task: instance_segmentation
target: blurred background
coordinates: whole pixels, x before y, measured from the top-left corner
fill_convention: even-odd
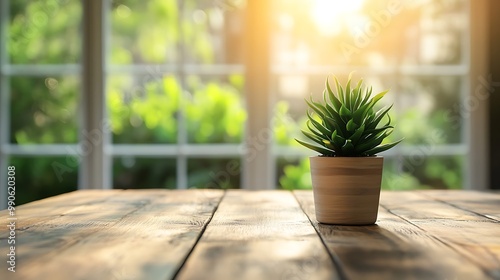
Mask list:
[[[383,188],[388,190],[488,188],[488,159],[480,149],[471,160],[470,149],[488,141],[488,131],[481,119],[486,113],[483,107],[493,89],[491,74],[471,75],[473,70],[480,67],[473,57],[484,54],[474,50],[474,21],[483,19],[473,13],[471,0],[362,0],[340,1],[318,0],[114,0],[92,1],[66,0],[0,0],[1,35],[0,40],[0,136],[2,177],[10,164],[16,167],[18,204],[82,188],[256,188],[301,189],[311,188],[308,159],[312,154],[293,140],[305,126],[305,98],[311,93],[316,99],[321,96],[327,75],[336,74],[343,82],[352,70],[356,79],[363,77],[366,85],[373,86],[375,92],[390,89],[384,103],[395,103],[391,116],[397,126],[391,140],[404,137],[404,143],[385,153]],[[6,191],[6,179],[1,177],[2,196]],[[92,72],[96,64],[102,71]],[[474,164],[482,169],[475,173]]]

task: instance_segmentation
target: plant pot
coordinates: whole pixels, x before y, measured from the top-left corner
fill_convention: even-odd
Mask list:
[[[310,158],[311,173],[314,197],[316,217],[318,222],[328,224],[351,225],[367,225],[374,224],[377,218],[383,165],[383,157],[379,156],[367,157],[322,157],[316,156]]]

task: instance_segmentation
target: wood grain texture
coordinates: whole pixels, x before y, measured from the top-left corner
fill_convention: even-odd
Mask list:
[[[18,233],[18,271],[15,275],[20,279],[167,279],[173,277],[195,244],[223,194],[221,190],[205,191],[188,190],[182,191],[152,190],[129,190],[127,191],[107,191],[109,199],[92,204],[84,205],[69,213],[35,225],[24,231]],[[6,270],[1,270],[0,279],[7,279]],[[71,201],[58,201],[65,204]]]
[[[112,190],[108,191],[96,190],[81,190],[67,193],[33,202],[16,207],[16,216],[19,217],[16,226],[19,232],[26,230],[32,226],[60,216],[66,215],[82,207],[87,207],[91,204],[99,204],[111,198],[110,193],[117,193],[122,191],[120,190]],[[8,211],[0,211],[0,220],[6,220],[8,215]],[[7,237],[6,232],[0,230],[0,239]]]
[[[178,279],[329,279],[337,279],[338,275],[333,263],[311,224],[300,208],[296,200],[290,192],[278,191],[259,191],[249,192],[234,190],[229,190],[226,194],[200,241],[178,275]]]
[[[478,267],[440,242],[432,235],[409,223],[397,216],[388,212],[384,208],[380,208],[377,225],[367,226],[341,226],[318,224],[315,219],[315,215],[313,197],[309,191],[293,191],[296,197],[320,234],[328,249],[339,261],[348,279],[483,279],[487,277]]]
[[[463,210],[469,211],[496,221],[500,221],[500,192],[489,192],[469,191],[447,190],[431,190],[419,192],[419,193],[440,202],[448,204]]]
[[[482,268],[484,272],[494,279],[500,279],[500,223],[496,221],[470,211],[464,210],[448,204],[431,199],[423,192],[384,192],[381,197],[381,205],[391,213],[400,217],[431,235],[463,256],[469,261]]]

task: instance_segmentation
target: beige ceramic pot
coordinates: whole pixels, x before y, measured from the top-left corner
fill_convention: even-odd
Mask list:
[[[368,157],[322,157],[316,156],[310,158],[313,189],[316,215],[318,222],[328,224],[353,225],[367,225],[376,223],[378,211],[383,164],[383,157],[378,156]]]

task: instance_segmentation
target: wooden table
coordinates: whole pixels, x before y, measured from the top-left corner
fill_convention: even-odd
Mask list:
[[[382,192],[377,226],[335,226],[319,224],[315,221],[313,199],[311,191],[173,190],[90,190],[74,192],[20,206],[16,210],[16,273],[7,271],[8,236],[10,232],[4,224],[0,229],[1,247],[1,262],[0,279],[252,279],[500,279],[500,193],[453,191]],[[7,211],[1,211],[0,218],[6,225],[9,217]]]

